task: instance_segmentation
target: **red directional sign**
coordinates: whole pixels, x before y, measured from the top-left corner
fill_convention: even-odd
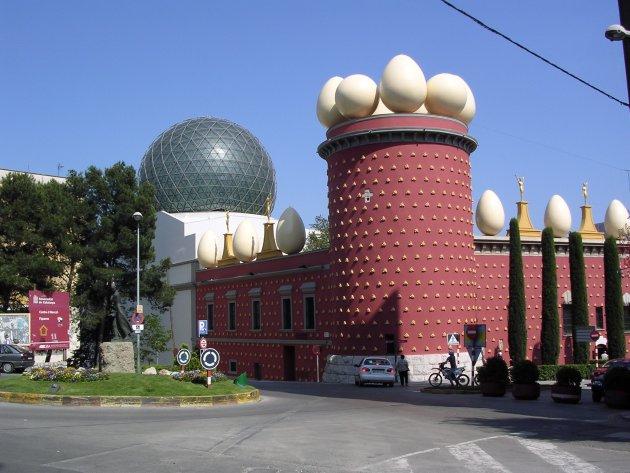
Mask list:
[[[69,329],[70,315],[69,294],[64,292],[54,292],[46,293],[41,291],[33,290],[28,293],[28,301],[31,324],[31,350],[65,349],[69,348]]]

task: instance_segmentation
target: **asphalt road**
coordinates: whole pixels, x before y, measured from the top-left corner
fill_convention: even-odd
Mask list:
[[[495,399],[472,395],[436,395],[421,393],[418,387],[390,388],[298,383],[260,382],[264,400],[254,405],[188,409],[137,408],[111,409],[52,407],[0,404],[0,472],[219,472],[319,472],[342,473],[348,472],[411,473],[440,471],[505,472],[565,472],[569,473],[630,472],[630,413],[612,410],[590,402],[590,392],[585,391],[583,405],[554,405],[546,390],[538,401],[516,401],[509,397]]]

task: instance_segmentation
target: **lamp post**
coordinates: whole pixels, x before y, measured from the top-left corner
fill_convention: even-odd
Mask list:
[[[620,24],[610,25],[605,31],[605,37],[611,41],[621,41],[623,45],[623,49],[626,72],[626,78],[629,97],[630,99],[630,0],[618,0],[619,11],[620,15]]]
[[[144,216],[139,212],[134,212],[132,216],[137,224],[137,262],[136,271],[137,275],[136,288],[136,312],[140,304],[140,222]],[[140,331],[138,330],[136,331],[137,343],[137,360],[136,373],[140,375]]]

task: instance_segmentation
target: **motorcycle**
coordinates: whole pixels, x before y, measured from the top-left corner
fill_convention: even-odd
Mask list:
[[[430,374],[428,379],[429,383],[432,387],[440,387],[445,378],[453,383],[456,379],[460,386],[467,386],[470,382],[470,378],[465,374],[463,374],[465,367],[459,367],[455,369],[447,368],[445,366],[447,362],[440,363],[438,368],[433,368],[435,372]]]

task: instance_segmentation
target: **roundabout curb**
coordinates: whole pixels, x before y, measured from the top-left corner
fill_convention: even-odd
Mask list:
[[[257,388],[243,393],[208,396],[161,396],[157,397],[145,396],[74,396],[26,393],[0,392],[0,402],[62,406],[118,407],[211,407],[217,405],[240,404],[256,402],[260,401],[260,392]]]

